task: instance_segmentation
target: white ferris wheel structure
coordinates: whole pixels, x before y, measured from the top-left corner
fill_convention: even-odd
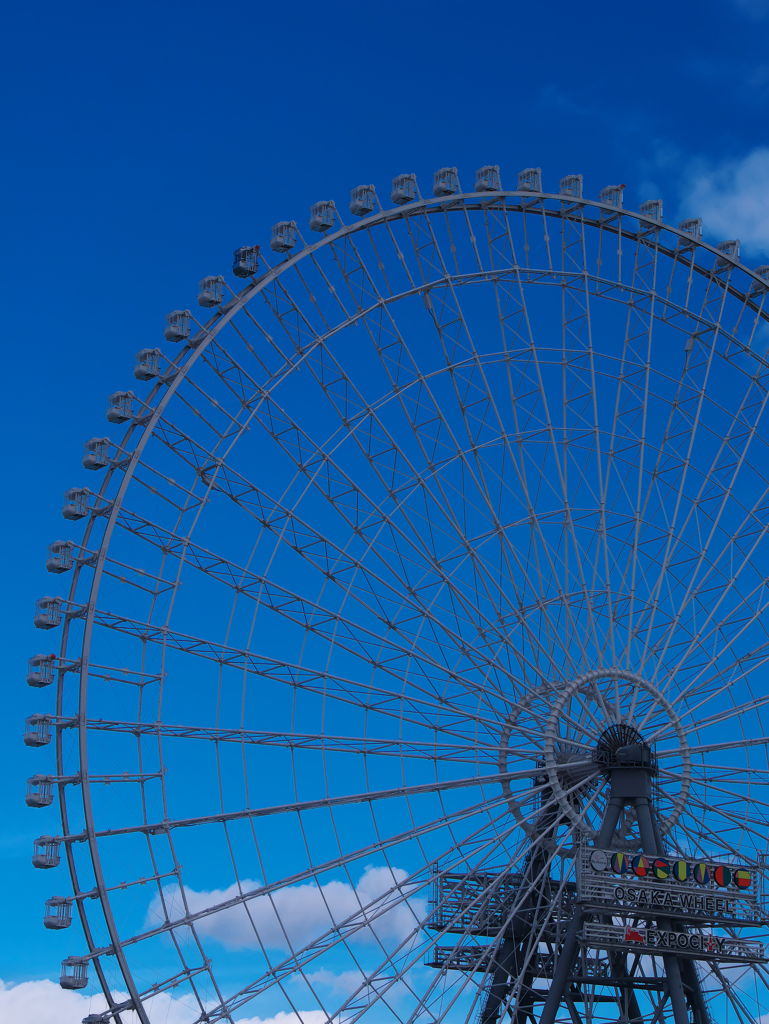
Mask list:
[[[202,279],[195,308],[169,313],[161,349],[153,331],[140,343],[131,387],[109,395],[110,435],[91,438],[62,510],[72,534],[49,545],[46,567],[63,586],[36,605],[34,621],[54,647],[31,658],[27,679],[38,701],[23,738],[40,756],[26,799],[44,821],[32,862],[58,880],[43,922],[74,940],[60,973],[63,988],[98,987],[106,1000],[88,1021],[157,1024],[163,995],[182,1000],[192,1022],[238,1021],[277,1006],[309,1022],[581,1024],[748,1024],[769,1013],[764,876],[768,829],[769,484],[769,267],[745,267],[736,239],[709,246],[698,218],[667,225],[657,199],[626,210],[622,185],[586,199],[579,174],[547,193],[538,167],[520,172],[515,189],[503,189],[498,166],[483,166],[466,192],[455,167],[439,169],[425,198],[412,174],[396,176],[385,208],[373,184],[353,189],[348,214],[329,200],[314,204],[305,238],[293,219],[272,226],[270,240],[236,250],[232,275]]]

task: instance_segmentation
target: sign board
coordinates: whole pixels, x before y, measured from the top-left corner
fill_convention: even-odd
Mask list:
[[[577,900],[584,908],[597,911],[610,909],[613,914],[647,918],[670,917],[678,920],[745,927],[766,925],[766,919],[762,909],[759,873],[742,865],[706,862],[692,858],[659,857],[655,858],[582,846],[577,867]]]
[[[679,932],[661,928],[586,922],[581,937],[582,944],[592,948],[609,949],[619,949],[655,955],[671,953],[697,959],[742,963],[766,962],[763,943],[757,940],[739,938],[703,932]]]

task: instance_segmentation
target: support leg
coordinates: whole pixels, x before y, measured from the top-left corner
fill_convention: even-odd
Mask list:
[[[682,980],[685,986],[689,989],[695,1024],[711,1024],[711,1018],[703,994],[699,976],[693,961],[682,957]]]
[[[582,926],[582,913],[575,912],[568,928],[557,960],[551,985],[541,1013],[539,1024],[554,1024],[566,987],[578,950],[578,934]]]
[[[634,989],[629,986],[625,991],[625,996],[623,1001],[625,1005],[624,1009],[628,1019],[628,1024],[643,1024],[643,1019]],[[625,954],[618,952],[610,952],[609,956],[612,967],[612,973],[619,978],[630,978],[627,967]]]
[[[515,956],[517,945],[515,938],[509,937],[505,939],[501,945],[497,959],[497,966],[494,973],[492,984],[487,995],[481,1014],[480,1024],[493,1024],[498,1019],[501,1006],[505,998],[508,986],[508,981]]]
[[[675,1024],[689,1024],[686,999],[681,976],[681,967],[679,957],[667,953],[663,959]],[[639,797],[634,800],[640,832],[644,850],[653,856],[661,853],[658,844],[659,833],[656,829],[648,799]],[[669,921],[660,918],[659,924],[663,927],[672,927]]]
[[[624,805],[624,801],[620,799],[612,797],[607,805],[599,834],[596,840],[596,845],[600,848],[605,849],[611,847],[611,841],[616,831],[618,820]]]

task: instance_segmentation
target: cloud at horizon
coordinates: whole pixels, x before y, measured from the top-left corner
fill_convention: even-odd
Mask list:
[[[84,1017],[106,1009],[106,1002],[102,995],[88,995],[61,989],[59,985],[48,979],[24,982],[17,984],[7,983],[0,979],[0,1021],[24,1024],[80,1024]],[[164,992],[147,1001],[152,1017],[166,1024],[191,1024],[199,1017],[199,1006],[190,996],[175,998]],[[323,1010],[279,1011],[272,1016],[262,1018],[255,1016],[237,1018],[236,1024],[326,1024],[327,1016]],[[133,1012],[120,1014],[124,1024],[137,1024],[137,1018]],[[127,994],[115,991],[115,998],[127,1000]]]

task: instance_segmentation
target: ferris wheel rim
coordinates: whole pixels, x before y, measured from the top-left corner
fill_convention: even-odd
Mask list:
[[[108,525],[99,550],[99,566],[101,566],[109,546],[116,519],[127,489],[145,446],[168,404],[199,358],[214,340],[219,332],[237,312],[262,290],[302,259],[326,245],[361,230],[423,212],[437,207],[444,208],[448,205],[471,200],[482,208],[501,198],[515,197],[530,200],[551,199],[563,204],[565,197],[544,193],[499,192],[485,195],[481,201],[475,193],[463,193],[452,196],[450,200],[425,200],[389,211],[384,211],[342,228],[334,234],[327,234],[322,240],[302,250],[289,259],[277,264],[271,271],[254,281],[222,308],[201,330],[204,336],[188,351],[182,350],[178,356],[185,359],[154,411],[151,420],[145,424],[138,443],[132,452],[131,461],[125,472],[110,512]],[[88,604],[87,628],[92,631],[98,595],[95,576]],[[87,719],[87,658],[83,657],[83,671],[86,675],[84,687],[81,680],[81,712]],[[81,765],[88,765],[87,729],[79,729],[81,740]],[[581,200],[575,205],[596,207],[614,216],[618,213],[616,208],[588,200]],[[680,231],[660,222],[649,220],[649,226],[683,235]],[[446,283],[455,283],[450,274],[429,286],[433,287]],[[763,280],[740,264],[734,264],[751,275],[758,284]],[[697,245],[714,254],[718,252],[706,243],[697,241]],[[428,286],[411,289],[409,295],[428,292]],[[641,215],[622,210],[622,215],[641,219]],[[141,1017],[143,1004],[137,993],[137,1008]],[[88,843],[93,842],[92,857],[98,854],[95,838]],[[84,792],[88,786],[87,769],[83,780]],[[388,298],[388,304],[402,297]],[[367,308],[372,311],[381,302]],[[365,315],[365,310],[351,319]],[[278,388],[280,381],[275,381],[273,387]],[[84,636],[83,649],[85,654],[86,644]],[[763,314],[765,319],[769,319],[769,314]],[[110,901],[105,891],[106,903]],[[547,771],[555,771],[551,765]],[[94,826],[91,819],[89,830]],[[299,360],[305,356],[297,354]],[[128,976],[132,972],[127,968]],[[120,948],[119,941],[116,950]]]

